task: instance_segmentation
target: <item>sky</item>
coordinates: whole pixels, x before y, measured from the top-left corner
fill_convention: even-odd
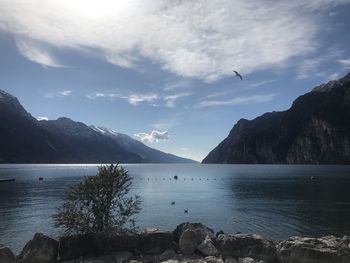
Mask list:
[[[266,112],[287,110],[291,105],[293,100],[320,84],[341,77],[350,71],[350,0],[196,0],[156,0],[150,1],[134,0],[0,0],[0,88],[16,96],[27,110],[37,119],[56,119],[63,116],[92,125],[106,127],[128,135],[154,148],[200,161],[218,144],[226,137],[236,122],[241,118],[252,119]],[[243,77],[241,81],[232,71],[237,70]]]

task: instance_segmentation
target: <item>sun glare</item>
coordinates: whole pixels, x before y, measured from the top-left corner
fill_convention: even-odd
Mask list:
[[[121,0],[122,1],[108,0],[76,0],[72,1],[70,0],[60,2],[64,7],[73,11],[81,15],[96,18],[102,18],[105,16],[115,15],[122,14],[126,12],[131,9],[135,1],[131,0],[127,1]]]

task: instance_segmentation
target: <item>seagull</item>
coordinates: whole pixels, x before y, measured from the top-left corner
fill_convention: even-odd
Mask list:
[[[239,77],[242,81],[243,78],[241,74],[234,70],[233,71],[237,77]]]

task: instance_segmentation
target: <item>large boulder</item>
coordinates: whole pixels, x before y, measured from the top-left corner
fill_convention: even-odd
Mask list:
[[[17,260],[18,263],[53,263],[57,262],[58,250],[58,242],[51,238],[40,233],[35,233],[34,238],[27,243],[18,257]]]
[[[196,249],[203,255],[206,256],[214,256],[218,254],[218,252],[213,242],[210,238],[207,238],[199,244]]]
[[[122,231],[115,230],[107,232],[101,233],[95,235],[95,243],[98,253],[104,253],[104,254],[112,252],[124,251],[128,251],[132,252],[136,250],[138,248],[139,242],[139,235],[133,232],[129,231]]]
[[[60,258],[62,261],[67,260],[78,258],[82,256],[92,256],[97,254],[97,250],[94,240],[95,242],[94,237],[93,235],[86,234],[84,235],[80,235],[61,237],[60,240],[60,245],[59,254]]]
[[[198,245],[203,241],[202,238],[201,233],[198,232],[194,230],[188,229],[182,233],[182,234],[179,241],[179,247],[182,254],[187,255],[192,255],[195,251]]]
[[[141,232],[140,241],[140,249],[143,253],[150,254],[160,254],[164,252],[165,250],[169,249],[173,249],[176,247],[175,246],[172,233],[167,231],[153,230],[149,230],[151,231],[146,231],[142,233]]]
[[[214,231],[201,223],[191,223],[188,222],[178,225],[176,228],[173,232],[174,240],[177,242],[179,242],[181,235],[187,230],[192,230],[197,231],[197,235],[201,235],[201,241],[203,241],[208,235],[208,237],[213,239],[215,236]]]
[[[16,262],[16,258],[14,254],[9,248],[2,245],[0,245],[0,262],[3,263],[14,263]]]
[[[228,235],[222,234],[217,237],[215,244],[218,251],[223,257],[232,258],[242,258],[249,257],[255,259],[263,260],[267,262],[276,262],[276,251],[274,243],[270,240],[266,239],[259,235],[245,235],[247,234]]]
[[[277,254],[278,258],[281,263],[340,263],[350,263],[350,241],[347,237],[341,238],[337,238],[333,236],[328,236],[320,238],[311,238],[299,237],[295,236],[281,242],[277,246]]]

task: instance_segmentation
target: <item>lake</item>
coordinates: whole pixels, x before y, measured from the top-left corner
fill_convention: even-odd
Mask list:
[[[142,212],[139,214],[137,224],[140,228],[155,227],[165,230],[173,230],[178,224],[186,221],[203,223],[217,231],[251,233],[256,233],[277,240],[294,235],[319,236],[331,234],[340,235],[350,234],[350,166],[276,165],[216,165],[194,164],[130,164],[125,165],[133,179],[132,192],[142,196]],[[31,239],[36,232],[42,232],[56,238],[59,233],[53,226],[53,221],[51,217],[62,202],[62,198],[69,187],[78,182],[86,175],[94,175],[97,171],[97,165],[9,165],[1,164],[0,169],[0,179],[15,178],[16,182],[0,182],[0,244],[5,244],[18,253],[27,241]],[[178,175],[178,180],[174,180],[174,175]],[[39,181],[38,177],[43,177],[44,181]],[[188,213],[184,214],[184,209],[188,209]],[[316,180],[311,180],[312,175]],[[170,204],[175,200],[175,205]]]

